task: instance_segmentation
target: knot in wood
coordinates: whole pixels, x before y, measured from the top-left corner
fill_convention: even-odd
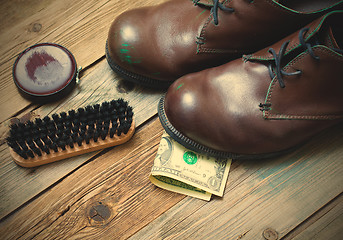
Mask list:
[[[34,32],[38,32],[42,29],[42,25],[39,23],[34,23],[31,30]]]
[[[277,240],[278,238],[278,234],[275,230],[271,228],[268,228],[264,230],[263,233],[263,237],[267,240]]]
[[[111,215],[111,211],[109,207],[108,206],[101,203],[102,202],[97,202],[99,203],[95,205],[90,208],[89,213],[89,217],[93,220],[97,222],[104,222],[109,219]]]

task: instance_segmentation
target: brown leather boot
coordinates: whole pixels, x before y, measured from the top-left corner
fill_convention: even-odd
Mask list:
[[[137,83],[153,87],[168,86],[171,82],[188,73],[199,71],[207,68],[219,65],[240,57],[244,54],[252,53],[272,44],[333,9],[343,9],[343,1],[339,0],[324,1],[320,0],[224,0],[171,0],[159,5],[132,10],[123,13],[111,25],[108,36],[106,54],[109,63],[112,69],[127,79]]]
[[[280,154],[301,144],[323,130],[343,121],[343,11],[336,11],[327,14],[291,35],[267,48],[228,63],[221,66],[186,75],[179,79],[171,85],[164,99],[161,99],[159,107],[159,117],[166,131],[177,141],[192,150],[219,157],[246,158],[255,158],[266,157]]]

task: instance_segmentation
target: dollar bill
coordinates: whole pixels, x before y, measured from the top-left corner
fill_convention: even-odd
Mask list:
[[[164,131],[154,162],[150,176],[150,181],[157,186],[165,189],[187,195],[209,201],[212,194],[219,196],[223,196],[224,191],[231,163],[231,159],[225,159],[210,157],[196,153],[187,149],[175,141]]]

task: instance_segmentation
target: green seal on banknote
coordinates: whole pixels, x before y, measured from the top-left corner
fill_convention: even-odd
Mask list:
[[[196,163],[197,161],[197,156],[194,152],[188,151],[184,153],[183,158],[186,163],[190,165],[192,165]]]

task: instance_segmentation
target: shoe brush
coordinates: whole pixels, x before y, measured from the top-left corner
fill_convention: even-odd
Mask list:
[[[11,125],[7,142],[10,148],[10,152],[15,162],[19,165],[25,167],[34,167],[94,151],[122,144],[126,142],[133,136],[135,129],[132,107],[128,106],[128,103],[122,99],[118,99],[100,104],[90,105],[84,108],[80,108],[76,110],[72,110],[58,114],[54,114],[50,117],[38,118],[32,121],[30,120],[25,123],[16,123]]]

